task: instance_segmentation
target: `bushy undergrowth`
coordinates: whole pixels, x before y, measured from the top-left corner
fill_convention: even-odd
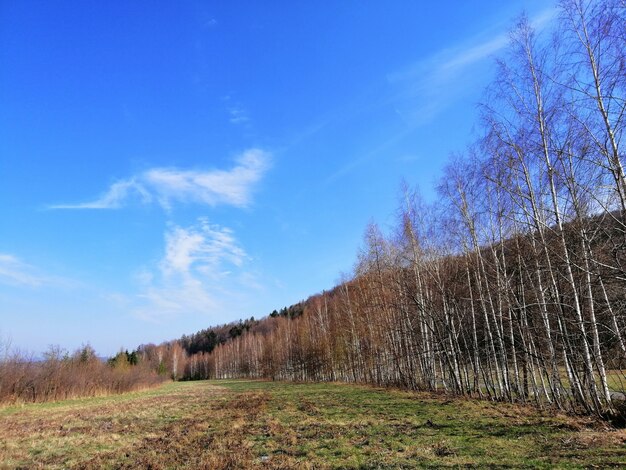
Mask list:
[[[97,357],[93,349],[87,346],[70,355],[58,349],[52,349],[46,353],[43,360],[36,360],[19,353],[13,353],[0,359],[0,403],[43,402],[61,400],[70,398],[87,397],[120,393],[152,387],[167,379],[152,369],[149,364],[132,364],[120,361],[104,361]]]

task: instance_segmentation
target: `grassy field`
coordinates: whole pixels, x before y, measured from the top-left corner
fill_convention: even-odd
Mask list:
[[[166,384],[157,389],[115,396],[0,409],[0,467],[7,468],[280,468],[402,468],[460,466],[493,467],[557,467],[626,466],[626,432],[606,429],[591,421],[541,413],[530,408],[339,384],[291,384],[254,381],[209,381]]]

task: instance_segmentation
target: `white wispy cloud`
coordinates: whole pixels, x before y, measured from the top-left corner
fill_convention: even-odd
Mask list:
[[[226,110],[229,116],[229,123],[236,125],[242,125],[249,124],[251,120],[247,109],[232,96],[230,95],[225,95],[220,98],[226,106]]]
[[[228,112],[230,117],[229,119],[230,123],[235,124],[244,124],[249,122],[250,120],[248,113],[242,106],[238,105],[228,107]]]
[[[200,314],[209,316],[218,310],[225,295],[228,295],[226,286],[239,283],[241,278],[248,279],[248,274],[243,271],[244,266],[249,257],[236,239],[233,231],[228,228],[209,223],[208,219],[202,218],[194,225],[190,227],[171,226],[165,233],[165,250],[162,258],[152,270],[142,270],[137,277],[141,291],[138,297],[139,303],[134,309],[134,313],[140,317],[149,320],[158,320],[184,314]]]
[[[421,124],[430,121],[443,110],[450,106],[467,88],[472,86],[469,80],[471,78],[479,84],[482,79],[474,67],[484,64],[505,48],[509,42],[508,30],[495,34],[483,35],[478,39],[469,39],[464,43],[441,50],[412,64],[407,68],[388,74],[387,79],[390,84],[400,90],[392,100],[396,102],[396,112],[413,123]],[[531,18],[531,25],[538,30],[544,28],[554,17],[556,13],[555,8],[548,8]]]
[[[324,181],[325,184],[330,184],[353,171],[356,168],[368,162],[382,154],[399,141],[414,131],[414,127],[410,126],[392,135],[387,139],[369,151],[349,161],[329,175]]]
[[[231,229],[211,224],[204,218],[199,221],[199,226],[190,228],[174,227],[165,235],[166,245],[165,255],[160,265],[162,273],[167,276],[178,275],[188,276],[192,275],[194,270],[203,274],[214,276],[218,268],[223,262],[232,264],[240,267],[246,256],[244,251],[238,244]]]
[[[241,153],[235,161],[235,166],[227,170],[216,169],[204,171],[173,168],[153,168],[131,178],[115,182],[105,193],[95,200],[81,203],[49,205],[50,209],[119,209],[131,201],[138,201],[143,204],[156,202],[168,210],[174,202],[195,203],[213,206],[222,204],[243,207],[250,203],[253,187],[262,177],[270,164],[270,154],[262,150],[254,148]]]
[[[38,287],[46,285],[54,285],[67,284],[67,281],[44,274],[40,269],[23,261],[17,257],[13,255],[5,253],[0,253],[0,283],[16,286],[34,287]]]
[[[507,27],[511,24],[508,19],[498,28],[493,28],[478,35],[446,48],[434,52],[411,63],[405,67],[387,74],[386,79],[389,86],[387,94],[379,100],[368,103],[368,108],[359,108],[343,115],[341,119],[346,120],[356,114],[362,114],[378,108],[393,112],[402,120],[404,125],[389,134],[377,145],[372,146],[370,150],[340,164],[325,180],[326,184],[333,183],[363,165],[386,154],[388,149],[424,125],[435,121],[442,112],[454,106],[468,97],[469,93],[479,90],[487,85],[490,60],[506,48],[509,42],[509,35]],[[536,30],[540,31],[547,27],[556,14],[557,10],[549,7],[530,19],[531,24]],[[311,134],[317,132],[320,128],[313,128]],[[310,138],[310,134],[303,134],[303,138]]]

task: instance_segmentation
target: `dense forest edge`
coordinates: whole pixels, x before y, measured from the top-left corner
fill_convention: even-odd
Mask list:
[[[169,379],[248,378],[300,381],[340,381],[447,393],[453,395],[521,403],[602,417],[619,424],[626,419],[626,187],[623,142],[626,107],[626,6],[622,0],[568,0],[560,2],[555,29],[536,32],[528,19],[521,16],[512,29],[506,53],[498,59],[496,79],[488,86],[477,126],[477,138],[463,153],[452,155],[437,186],[438,202],[427,205],[416,190],[405,184],[401,189],[395,226],[385,232],[373,222],[367,227],[354,269],[337,286],[258,320],[253,318],[208,329],[158,345],[143,345],[130,353],[122,352],[107,362],[84,359],[84,351],[62,357],[55,353],[45,361],[27,361],[7,353],[0,364],[0,401],[57,399],[66,384],[85,376],[84,384],[72,394],[88,390],[123,391]],[[86,385],[91,375],[104,378],[99,385]],[[62,377],[54,387],[50,377]]]

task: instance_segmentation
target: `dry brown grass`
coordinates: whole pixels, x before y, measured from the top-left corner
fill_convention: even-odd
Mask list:
[[[592,421],[538,412],[529,407],[464,400],[452,400],[430,395],[337,384],[291,384],[251,381],[169,383],[155,390],[108,397],[0,409],[0,468],[65,468],[88,469],[111,468],[267,469],[348,468],[410,468],[432,466],[588,467],[626,464],[625,432],[599,428]]]
[[[267,468],[262,458],[256,456],[252,450],[252,442],[248,440],[259,415],[265,412],[269,394],[261,392],[230,395],[220,388],[204,382],[166,384],[163,390],[97,400],[80,400],[46,405],[6,408],[0,415],[0,468],[67,468],[88,469],[111,468],[142,468],[161,469],[182,467],[204,469],[232,469],[260,467]],[[271,468],[294,468],[294,460],[285,455],[273,459]]]

